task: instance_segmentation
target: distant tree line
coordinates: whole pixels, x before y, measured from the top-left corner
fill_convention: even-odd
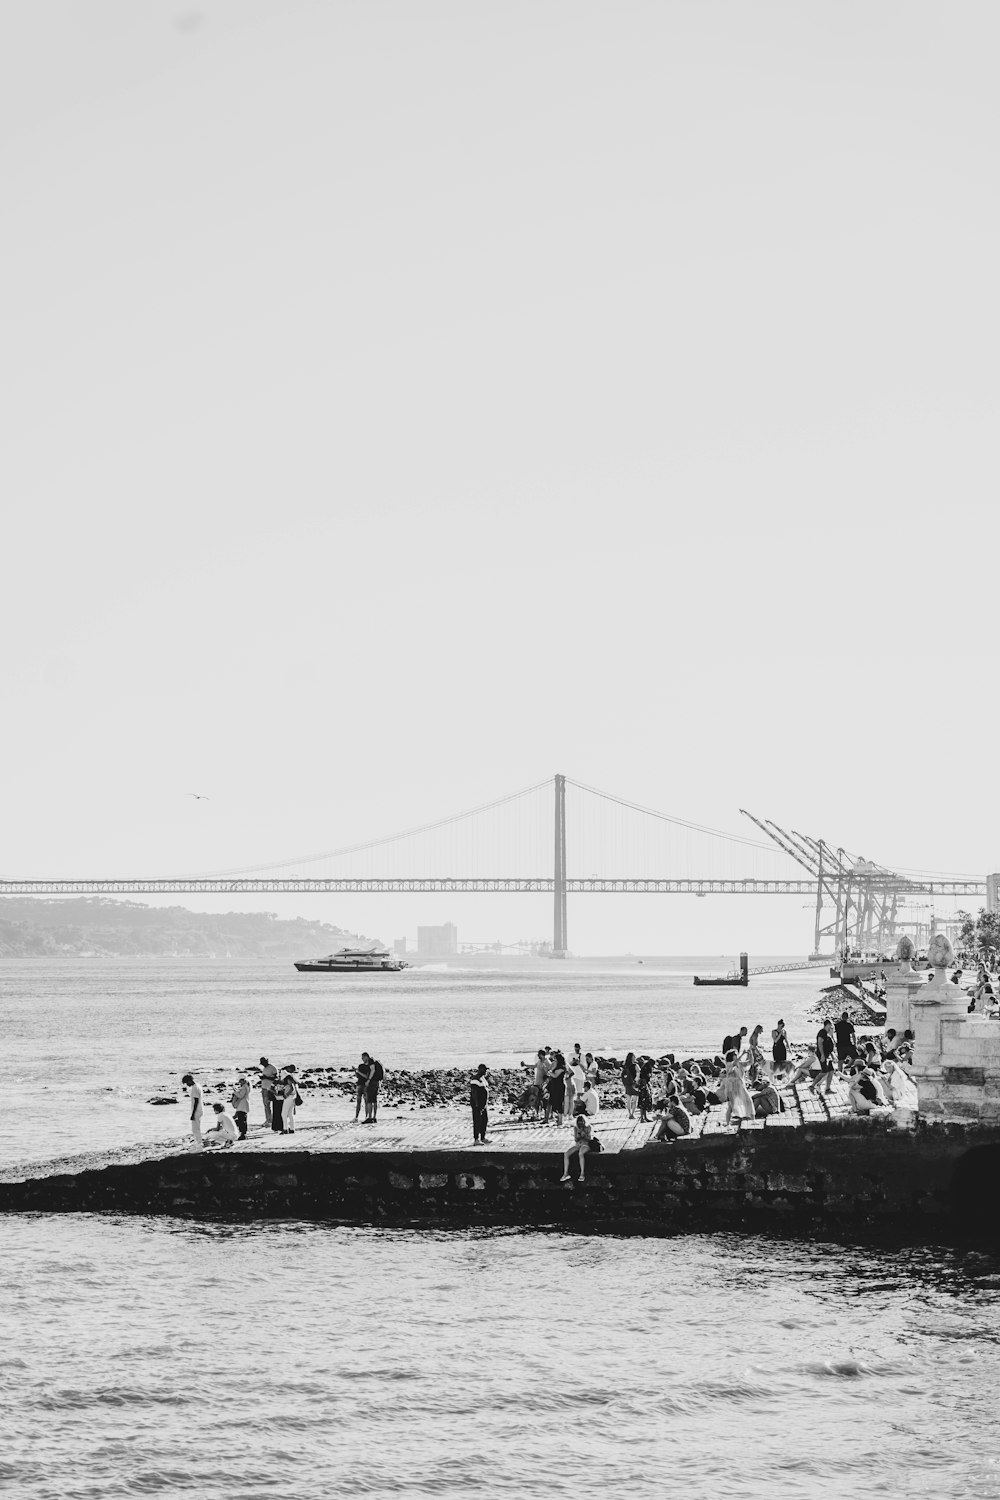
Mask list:
[[[965,951],[979,955],[985,955],[991,950],[1000,950],[1000,912],[990,912],[981,906],[977,917],[964,910],[959,910],[956,915],[960,922],[959,937],[959,946]]]
[[[356,940],[356,935],[331,924],[300,918],[282,920],[273,913],[232,912],[221,914],[199,913],[177,906],[157,908],[130,901],[117,901],[103,897],[56,898],[18,897],[0,899],[0,957],[41,957],[79,954],[113,957],[308,957],[327,953]]]

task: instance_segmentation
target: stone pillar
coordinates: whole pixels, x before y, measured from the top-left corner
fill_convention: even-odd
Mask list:
[[[927,953],[932,966],[931,979],[923,984],[912,1005],[915,1036],[913,1054],[912,1075],[917,1088],[920,1112],[928,1114],[941,1114],[945,1112],[944,1027],[951,1031],[955,1022],[964,1022],[967,1017],[967,1000],[963,991],[949,981],[948,966],[954,959],[954,952],[945,934],[935,934]]]
[[[899,1034],[908,1029],[915,1030],[913,1005],[928,986],[918,975],[912,972],[907,975],[895,969],[887,972],[885,994],[887,1028],[894,1028]]]
[[[915,1030],[913,1004],[919,997],[927,982],[923,976],[913,970],[912,962],[916,954],[915,945],[910,937],[902,936],[897,944],[896,953],[897,965],[886,973],[886,1027],[895,1029],[899,1034],[908,1029]]]
[[[941,1034],[941,1007],[939,999],[930,993],[932,985],[925,985],[923,994],[916,998],[912,1007],[915,1036],[911,1072],[917,1091],[920,1112],[928,1114],[939,1114],[943,1112],[942,1099],[943,1076]]]

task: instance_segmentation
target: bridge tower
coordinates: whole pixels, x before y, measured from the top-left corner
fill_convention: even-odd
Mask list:
[[[567,952],[566,833],[565,776],[557,774],[554,779],[555,789],[555,831],[554,854],[554,922],[553,957],[565,957]]]

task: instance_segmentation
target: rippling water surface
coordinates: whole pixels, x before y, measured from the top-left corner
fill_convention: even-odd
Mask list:
[[[708,1235],[659,1240],[500,1232],[394,1232],[292,1223],[224,1227],[128,1217],[0,1217],[0,1492],[54,1500],[195,1493],[209,1500],[317,1499],[340,1495],[581,1495],[631,1492],[685,1496],[1000,1497],[996,1390],[1000,1381],[1000,1257],[943,1250],[895,1252]],[[301,1064],[349,1062],[363,1045],[403,1066],[516,1060],[544,1041],[610,1051],[668,1046],[714,1051],[730,1026],[785,1017],[802,1036],[823,974],[779,975],[748,992],[694,991],[690,962],[559,966],[490,973],[429,972],[357,984],[318,984],[279,965],[44,963],[0,967],[0,1017],[13,1103],[0,1117],[0,1149],[6,1162],[151,1138],[184,1127],[177,1112],[144,1103],[188,1067],[228,1068],[264,1053]]]
[[[4,1222],[0,1318],[7,1333],[0,1368],[5,1433],[0,1482],[16,1496],[83,1497],[194,1492],[209,1497],[412,1495],[639,1493],[697,1496],[995,1496],[1000,1494],[995,1393],[1000,1376],[1000,1262],[922,1250],[899,1255],[718,1237],[636,1241],[543,1234],[387,1232],[292,1224],[222,1228],[159,1220],[35,1216]]]

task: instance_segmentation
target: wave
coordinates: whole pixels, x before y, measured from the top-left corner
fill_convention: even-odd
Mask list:
[[[73,1388],[48,1392],[36,1397],[32,1404],[42,1410],[51,1411],[81,1411],[96,1407],[168,1406],[186,1406],[195,1402],[196,1397],[177,1391],[152,1391],[129,1387],[101,1387],[92,1389],[77,1389]]]
[[[913,1365],[906,1361],[878,1360],[868,1360],[849,1355],[842,1358],[811,1361],[799,1367],[803,1373],[829,1378],[852,1380],[868,1377],[884,1378],[912,1373]]]

